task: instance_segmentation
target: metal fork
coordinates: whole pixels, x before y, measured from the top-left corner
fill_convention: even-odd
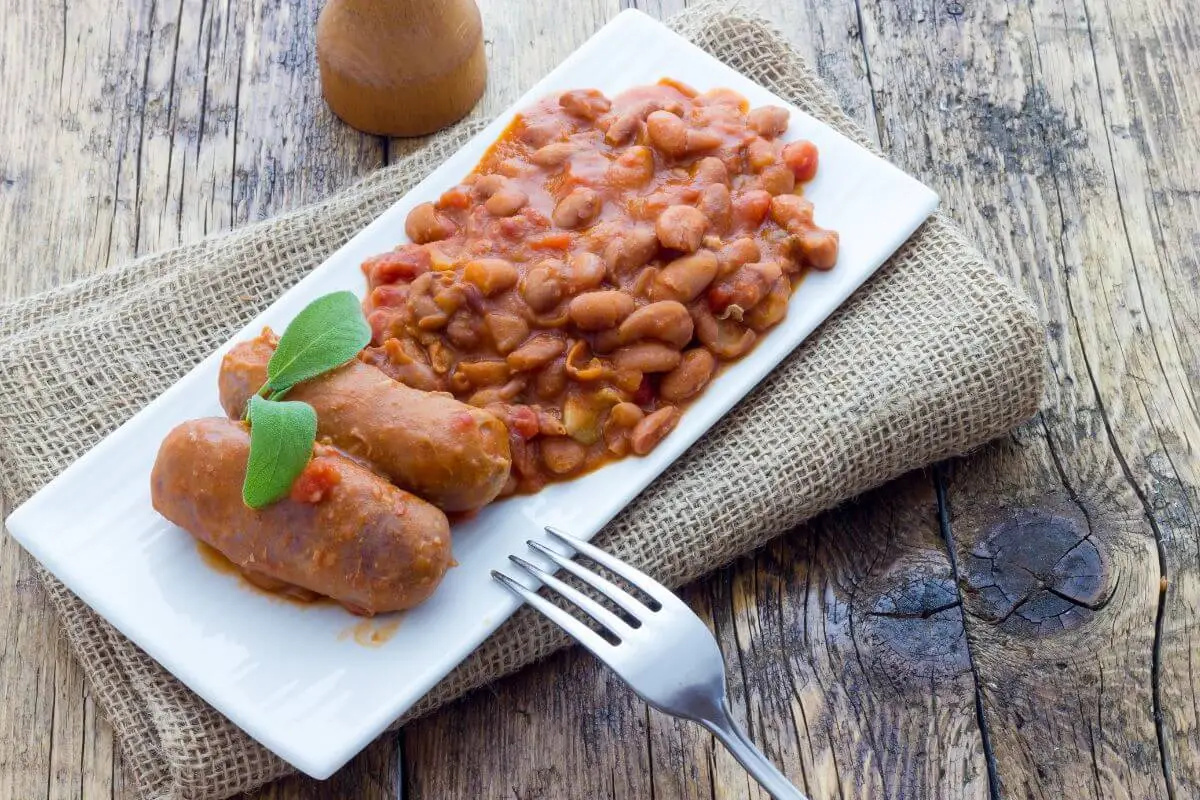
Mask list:
[[[725,667],[721,653],[711,632],[683,601],[650,577],[596,547],[549,526],[547,533],[625,580],[652,599],[654,607],[644,603],[610,581],[536,541],[527,541],[528,546],[586,583],[629,615],[630,623],[589,596],[519,556],[509,555],[511,561],[582,610],[618,641],[614,645],[583,622],[502,572],[492,571],[492,577],[566,631],[615,672],[641,698],[660,711],[701,724],[718,738],[739,762],[775,800],[807,800],[765,756],[733,721],[727,697]]]

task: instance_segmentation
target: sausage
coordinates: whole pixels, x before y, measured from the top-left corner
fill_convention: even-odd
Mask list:
[[[392,379],[375,367],[356,360],[293,388],[286,398],[309,403],[318,414],[318,435],[350,455],[371,463],[393,482],[449,513],[476,510],[496,498],[506,483],[511,464],[507,430],[503,423],[488,412],[465,404],[450,396],[413,389]],[[277,341],[269,329],[255,339],[238,344],[223,359],[219,381],[221,404],[230,418],[241,419],[248,399],[265,384],[267,365]]]
[[[188,421],[174,428],[162,442],[151,476],[152,505],[160,514],[224,555],[257,583],[297,586],[332,598],[356,613],[368,615],[414,607],[432,594],[452,562],[449,522],[436,507],[402,490],[333,449],[318,445],[314,458],[297,481],[297,486],[310,474],[320,474],[320,490],[302,500],[288,497],[257,510],[245,506],[241,494],[251,442],[246,425],[220,417]]]

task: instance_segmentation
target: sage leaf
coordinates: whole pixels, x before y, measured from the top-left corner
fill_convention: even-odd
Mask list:
[[[311,458],[317,430],[317,415],[310,405],[297,401],[272,401],[255,395],[250,398],[248,414],[251,442],[242,495],[244,503],[251,508],[261,508],[287,496],[295,480],[303,471]]]
[[[342,291],[322,296],[311,303],[297,315],[285,330],[269,363],[267,388],[272,395],[281,395],[300,383],[349,362],[370,342],[371,330],[363,314],[360,302],[352,292]]]

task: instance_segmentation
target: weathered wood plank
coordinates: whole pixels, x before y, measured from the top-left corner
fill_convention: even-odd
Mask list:
[[[379,165],[383,155],[380,141],[345,129],[320,103],[311,53],[317,2],[145,2],[116,5],[81,0],[32,6],[15,0],[0,4],[4,33],[0,38],[0,91],[9,100],[0,122],[0,293],[4,299],[42,289],[159,249],[315,199]],[[0,797],[132,798],[123,779],[110,728],[97,715],[69,650],[16,544],[6,537],[0,544],[0,608],[6,657],[0,658],[0,732]]]
[[[975,713],[975,693],[949,561],[943,548],[930,476],[917,473],[775,543],[683,593],[716,633],[727,662],[734,713],[768,754],[812,797],[987,797],[987,771]],[[765,798],[728,754],[702,730],[651,711],[584,652],[572,651],[479,692],[406,730],[406,782],[409,798],[602,796],[676,798]]]
[[[1196,172],[1194,133],[1174,120],[1187,118],[1187,90],[1162,104],[1164,82],[1186,69],[1147,62],[1146,41],[1163,57],[1172,19],[1125,7],[1117,23],[1109,6],[1079,3],[977,4],[931,14],[891,2],[862,4],[876,95],[923,125],[888,125],[883,141],[902,163],[927,177],[982,244],[1034,297],[1051,329],[1047,411],[1018,437],[958,465],[947,491],[986,718],[1002,790],[1021,797],[1190,796],[1196,792],[1194,683],[1187,657],[1195,650],[1196,443],[1200,438],[1192,395],[1196,361],[1182,342],[1195,333],[1194,292],[1182,300],[1174,289],[1196,285],[1194,257],[1154,241],[1164,235],[1151,210],[1169,195],[1155,184],[1154,153],[1171,153],[1173,183]],[[1170,583],[1161,637],[1157,637],[1160,544]],[[1164,770],[1159,745],[1184,769]],[[1041,515],[1016,513],[1019,508],[1040,509]]]

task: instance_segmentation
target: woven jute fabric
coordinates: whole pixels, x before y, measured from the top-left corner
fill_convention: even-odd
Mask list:
[[[924,224],[880,272],[759,387],[601,533],[603,546],[675,587],[692,580],[842,501],[911,469],[971,449],[1033,415],[1043,388],[1043,332],[1030,306],[1008,286],[940,213]],[[0,480],[8,508],[13,508],[177,379],[404,193],[482,126],[470,120],[434,138],[420,151],[326,201],[277,218],[134,262],[123,268],[0,308]],[[184,687],[48,574],[41,576],[99,703],[117,731],[124,757],[144,798],[223,798],[287,774],[291,769]],[[671,20],[672,26],[714,56],[867,146],[869,142],[783,37],[762,21],[727,7],[704,5]],[[543,657],[567,643],[557,630],[527,610],[518,613],[426,697],[408,716],[423,715],[476,687]]]

